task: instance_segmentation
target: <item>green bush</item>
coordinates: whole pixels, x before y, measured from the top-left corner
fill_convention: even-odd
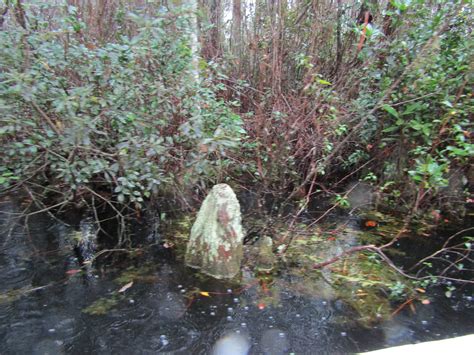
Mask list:
[[[384,165],[377,173],[387,181],[397,180],[404,192],[409,192],[411,186],[415,186],[418,191],[418,198],[423,196],[426,202],[435,202],[427,197],[434,197],[441,188],[447,186],[451,171],[456,169],[465,171],[469,168],[474,152],[471,135],[472,127],[471,115],[474,110],[474,99],[470,91],[473,83],[472,64],[474,45],[471,32],[472,10],[467,6],[461,6],[458,1],[440,1],[439,11],[434,12],[424,2],[415,1],[388,14],[399,31],[393,37],[374,46],[365,48],[361,55],[370,64],[361,69],[360,74],[367,78],[355,103],[358,108],[375,105],[388,90],[389,94],[375,118],[368,120],[362,135],[364,144],[376,145],[375,153],[385,152],[382,156],[386,157]],[[421,192],[429,190],[428,195]]]
[[[215,94],[212,84],[204,78],[196,79],[192,74],[192,51],[190,43],[190,14],[182,8],[167,12],[161,8],[151,15],[128,14],[129,27],[116,33],[114,41],[102,44],[85,35],[86,26],[73,7],[67,7],[52,27],[43,16],[46,11],[26,12],[28,23],[46,24],[27,29],[11,23],[0,35],[0,106],[2,110],[0,140],[3,150],[3,161],[0,167],[0,183],[5,187],[27,184],[57,192],[64,199],[74,199],[78,191],[109,191],[115,195],[118,202],[140,204],[154,192],[179,190],[182,186],[215,179],[222,174],[223,163],[229,151],[238,147],[243,130],[240,117],[232,112]]]

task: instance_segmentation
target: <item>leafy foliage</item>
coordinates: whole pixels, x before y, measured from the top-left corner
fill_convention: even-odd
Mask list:
[[[474,152],[471,135],[472,125],[470,118],[474,108],[474,101],[468,88],[472,85],[472,57],[474,46],[469,23],[473,20],[470,8],[461,6],[458,2],[440,2],[440,11],[433,13],[421,2],[404,3],[392,2],[396,10],[389,14],[393,23],[399,26],[400,34],[387,42],[367,48],[362,55],[372,55],[372,65],[366,67],[364,71],[369,79],[363,86],[364,91],[357,100],[361,105],[375,104],[380,96],[376,95],[371,101],[368,96],[378,89],[382,93],[399,80],[398,84],[391,92],[379,113],[376,121],[368,123],[365,128],[367,141],[378,141],[378,151],[384,151],[386,156],[393,152],[380,173],[386,181],[403,178],[402,172],[420,189],[427,189],[432,192],[427,196],[435,197],[440,188],[447,186],[452,169],[467,169]],[[397,171],[393,169],[394,163],[398,166]]]
[[[92,191],[107,191],[114,194],[119,203],[132,202],[139,205],[154,192],[175,192],[186,186],[214,179],[221,173],[227,152],[237,147],[243,131],[240,117],[232,112],[222,100],[217,98],[212,84],[208,79],[196,80],[192,75],[192,51],[190,43],[190,13],[184,9],[167,10],[161,7],[152,13],[129,13],[124,17],[129,23],[116,33],[114,41],[101,43],[87,36],[87,25],[81,18],[76,7],[61,7],[61,16],[48,25],[46,16],[48,12],[44,7],[40,12],[26,10],[27,21],[38,26],[26,29],[13,24],[0,33],[0,104],[3,113],[0,134],[4,156],[0,172],[3,187],[21,182],[43,185],[67,199],[74,199],[77,195]]]

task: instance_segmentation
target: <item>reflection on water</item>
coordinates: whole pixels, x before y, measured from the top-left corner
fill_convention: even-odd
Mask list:
[[[227,334],[218,339],[212,349],[212,355],[241,355],[248,354],[250,347],[250,340],[248,335],[244,335],[239,332],[232,332],[234,333]]]
[[[0,233],[0,339],[2,343],[2,354],[79,354],[90,353],[113,354],[252,354],[333,354],[362,351],[405,343],[437,339],[474,332],[472,317],[472,299],[466,292],[449,301],[442,297],[433,298],[430,305],[417,307],[415,315],[407,308],[388,321],[368,329],[354,321],[353,312],[341,300],[298,292],[290,277],[283,275],[273,280],[272,290],[268,290],[262,282],[249,272],[244,273],[244,285],[235,285],[202,277],[171,258],[164,258],[151,250],[120,265],[100,264],[88,274],[70,272],[79,268],[78,262],[65,238],[72,228],[61,225],[44,215],[33,215],[25,227],[15,223],[14,213],[20,212],[21,208],[11,200],[6,199],[1,202]],[[103,316],[84,312],[89,307],[100,305],[105,310]],[[265,296],[269,291],[277,294],[272,295],[273,303],[265,301]],[[133,284],[122,293],[117,291],[132,280]]]

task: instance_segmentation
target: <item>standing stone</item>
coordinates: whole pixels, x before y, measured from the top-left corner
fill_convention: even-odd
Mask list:
[[[275,262],[276,258],[273,252],[273,242],[271,238],[267,236],[264,236],[259,239],[255,245],[258,249],[258,255],[256,259],[257,261],[257,267],[256,267],[258,271],[266,272],[270,272],[274,267]]]
[[[197,218],[191,230],[191,234],[187,247],[185,258],[186,265],[195,268],[199,268],[204,273],[219,279],[232,278],[239,273],[243,254],[243,232],[241,222],[241,217],[240,206],[235,194],[231,188],[225,184],[219,184],[214,186],[209,194],[205,199],[198,213]]]

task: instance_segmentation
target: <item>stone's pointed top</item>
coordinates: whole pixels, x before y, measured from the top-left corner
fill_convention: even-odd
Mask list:
[[[230,197],[231,195],[235,196],[235,194],[231,187],[228,185],[224,183],[223,183],[215,185],[211,190],[211,193],[214,192],[219,194],[222,195],[228,194]]]
[[[212,190],[216,190],[225,189],[233,192],[232,188],[227,184],[223,183],[219,183],[221,184],[214,185],[212,189]]]
[[[243,255],[242,249],[243,239],[243,234],[241,220],[240,206],[235,194],[231,187],[226,184],[219,184],[214,186],[204,201],[198,213],[197,218],[192,228],[189,242],[188,242],[185,261],[188,266],[201,269],[202,272],[219,279],[226,279],[233,278],[240,270],[240,266]]]

